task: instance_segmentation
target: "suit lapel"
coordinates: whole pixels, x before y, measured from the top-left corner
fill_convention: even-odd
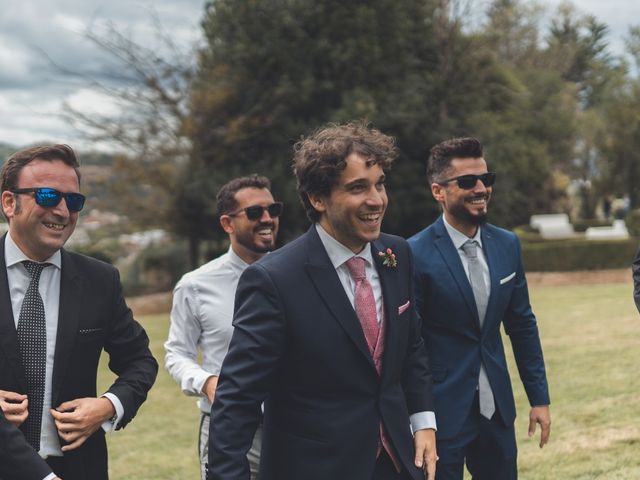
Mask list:
[[[5,258],[5,234],[0,241],[0,342],[0,349],[3,350],[11,368],[15,375],[22,390],[26,392],[27,388],[27,383],[19,351],[19,345],[10,295]]]
[[[472,289],[457,251],[443,223],[442,216],[437,221],[435,226],[437,238],[435,242],[436,247],[450,271],[475,321],[475,325],[479,331],[479,319],[476,305]]]
[[[58,329],[56,339],[56,347],[54,357],[54,365],[52,387],[52,405],[56,406],[60,389],[64,375],[68,370],[67,366],[76,338],[80,316],[80,300],[82,296],[82,282],[73,259],[66,251],[62,250],[62,262],[59,306]]]
[[[382,289],[386,337],[384,341],[385,348],[383,357],[381,378],[384,378],[387,371],[394,371],[388,360],[393,358],[393,355],[387,353],[394,348],[396,342],[398,323],[398,313],[397,308],[401,301],[397,287],[397,267],[388,267],[383,265],[383,261],[378,254],[386,251],[386,247],[393,249],[394,245],[384,246],[380,240],[371,243],[371,251],[374,262],[374,265],[378,272]]]
[[[483,325],[483,331],[487,331],[487,325],[492,317],[494,318],[493,312],[499,287],[499,282],[497,265],[499,261],[499,253],[496,247],[491,233],[487,225],[484,225],[481,231],[482,244],[489,270],[490,282],[490,293],[485,318]]]
[[[353,308],[346,294],[338,276],[313,224],[306,234],[308,250],[308,261],[305,268],[319,295],[332,315],[338,322],[359,351],[367,358],[372,368],[376,369],[369,351],[361,325]]]

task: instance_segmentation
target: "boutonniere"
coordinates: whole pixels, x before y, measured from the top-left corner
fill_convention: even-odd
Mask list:
[[[378,252],[378,256],[383,259],[383,265],[389,268],[396,268],[397,266],[397,261],[396,256],[393,252],[391,248],[387,248],[384,252],[382,251]]]

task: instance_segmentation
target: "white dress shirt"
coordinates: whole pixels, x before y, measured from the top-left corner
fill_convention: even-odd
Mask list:
[[[320,224],[316,223],[316,230],[334,268],[352,306],[354,306],[355,290],[355,283],[350,274],[345,262],[355,255],[365,260],[365,272],[367,279],[372,287],[376,304],[377,318],[379,323],[384,319],[384,307],[381,282],[379,274],[375,266],[372,258],[370,245],[367,243],[361,252],[355,254],[348,248],[339,242],[325,231]],[[434,412],[426,411],[414,413],[410,417],[411,427],[414,432],[418,430],[429,428],[436,429],[436,421]]]
[[[165,367],[186,395],[199,396],[198,404],[201,411],[208,414],[211,409],[211,404],[202,390],[207,379],[213,375],[218,376],[233,333],[232,323],[236,288],[241,274],[248,265],[230,247],[227,253],[184,275],[174,288],[171,321],[168,339],[165,343]],[[198,363],[198,350],[202,355],[202,363]]]
[[[50,414],[52,390],[52,382],[58,322],[61,270],[61,251],[56,251],[51,257],[43,262],[52,264],[42,270],[39,283],[39,292],[42,298],[45,314],[47,344],[46,349],[45,389],[44,394],[40,446],[39,455],[44,458],[63,455],[53,418]],[[9,290],[15,325],[17,326],[22,305],[31,277],[21,262],[25,260],[33,260],[27,257],[14,242],[9,233],[5,238],[5,260]],[[117,416],[115,422],[105,422],[102,426],[105,431],[110,431],[118,424],[124,412],[123,406],[116,396],[110,393],[104,394],[114,405]]]
[[[477,252],[477,257],[482,270],[482,273],[486,289],[488,296],[490,293],[490,286],[491,286],[489,269],[482,243],[481,234],[481,227],[479,226],[475,235],[471,238],[456,229],[448,223],[445,216],[443,214],[443,220],[445,228],[453,243],[459,256],[468,279],[470,280],[468,262],[467,257],[462,248],[462,247],[467,241],[472,240],[476,241],[478,245]]]

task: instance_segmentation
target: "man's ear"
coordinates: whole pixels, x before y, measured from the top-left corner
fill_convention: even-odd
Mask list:
[[[16,195],[8,191],[3,191],[1,199],[2,205],[2,209],[8,219],[12,218],[14,216],[16,207],[17,199]]]
[[[325,198],[319,195],[313,194],[307,194],[308,198],[311,205],[314,209],[320,213],[324,213],[326,210],[326,202]]]
[[[432,195],[436,201],[440,202],[444,201],[444,191],[445,187],[435,182],[431,184],[431,191]]]
[[[233,226],[231,217],[228,215],[221,215],[219,220],[222,228],[227,234],[231,234],[234,233],[234,228]]]

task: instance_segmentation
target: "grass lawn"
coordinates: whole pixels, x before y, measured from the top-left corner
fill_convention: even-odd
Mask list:
[[[520,480],[569,480],[573,479],[624,480],[640,479],[640,381],[637,373],[633,373],[640,363],[640,318],[632,300],[632,286],[628,284],[539,287],[531,288],[531,300],[538,317],[549,378],[552,401],[552,433],[550,443],[542,450],[538,449],[539,431],[534,440],[527,437],[528,414],[529,408],[514,363],[510,365],[518,408],[516,427],[519,449]],[[157,381],[136,419],[125,429],[109,435],[111,477],[115,480],[134,480],[157,479],[186,480],[199,478],[196,451],[196,437],[199,415],[194,399],[184,396],[162,366]],[[168,325],[168,315],[140,317],[151,338],[153,351],[159,363],[163,364],[163,347]],[[111,375],[104,363],[100,383],[103,388],[107,386]]]

